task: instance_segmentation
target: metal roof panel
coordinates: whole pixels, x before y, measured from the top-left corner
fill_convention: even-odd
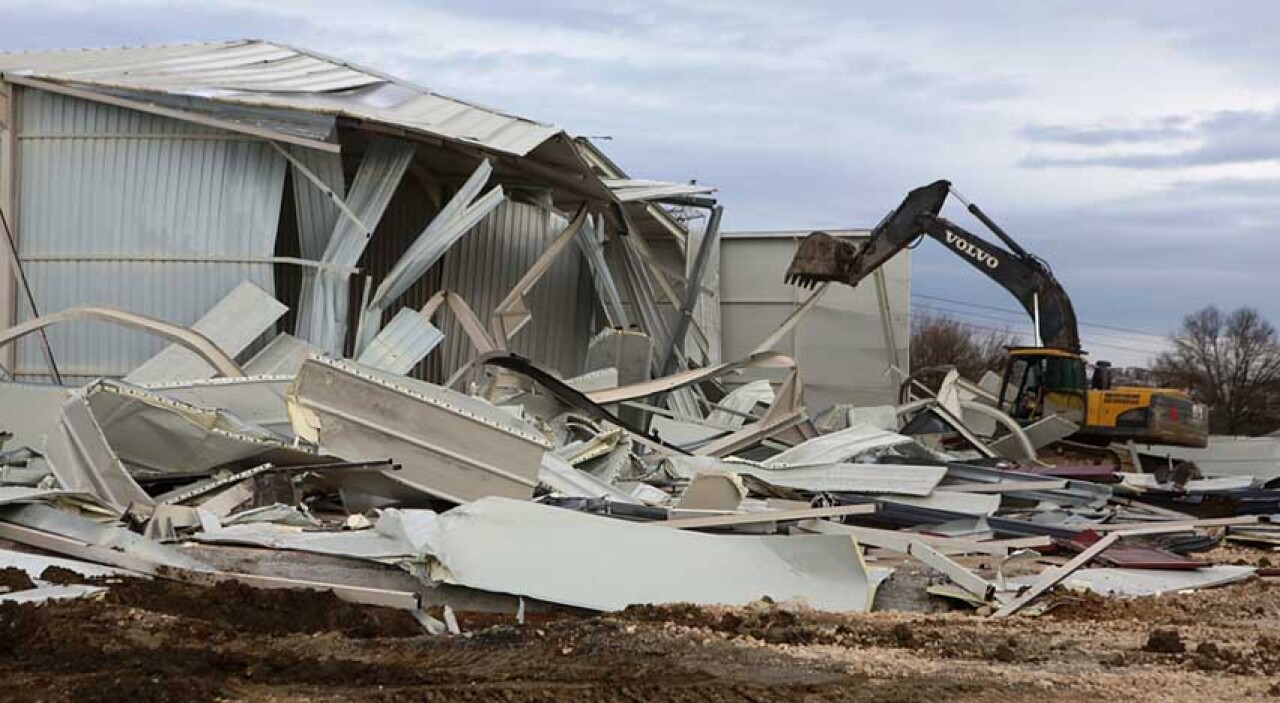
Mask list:
[[[218,102],[282,107],[343,116],[397,126],[523,156],[562,130],[553,126],[450,98],[371,70],[295,48],[267,42],[246,40],[204,44],[26,52],[0,52],[0,72],[63,82],[205,97]]]

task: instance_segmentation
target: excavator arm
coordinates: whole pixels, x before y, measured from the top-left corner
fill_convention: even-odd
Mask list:
[[[786,273],[787,283],[809,288],[829,280],[854,286],[924,234],[930,236],[1011,293],[1038,325],[1041,344],[1076,352],[1080,351],[1077,321],[1070,299],[1044,262],[1027,252],[974,205],[968,204],[968,210],[998,236],[1008,249],[993,244],[940,216],[939,212],[951,190],[949,182],[941,180],[910,192],[899,207],[888,214],[872,231],[869,241],[861,246],[818,232],[809,235],[801,244]]]

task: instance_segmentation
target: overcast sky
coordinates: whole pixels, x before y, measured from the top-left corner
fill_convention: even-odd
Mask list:
[[[1166,334],[1185,313],[1204,305],[1253,305],[1280,322],[1280,203],[1280,3],[1164,0],[1148,2],[753,2],[746,0],[383,1],[205,0],[198,2],[63,1],[0,2],[0,49],[133,45],[245,38],[276,39],[367,64],[445,93],[561,126],[576,135],[609,135],[600,145],[636,178],[695,179],[721,187],[726,229],[806,229],[871,226],[912,187],[946,177],[1031,250],[1049,261],[1073,298],[1093,357],[1138,363],[1160,343],[1139,333]],[[933,243],[915,250],[913,304],[962,312],[973,325],[1026,327],[1021,317],[977,306],[1014,310],[1014,300]],[[968,218],[954,203],[946,212],[962,224]]]

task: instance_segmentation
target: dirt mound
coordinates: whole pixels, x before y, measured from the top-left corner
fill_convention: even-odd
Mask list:
[[[212,627],[187,615],[161,614],[104,600],[0,607],[0,677],[9,685],[0,689],[0,700],[90,701],[295,700],[549,701],[570,700],[597,703],[644,700],[725,703],[732,701],[908,701],[926,698],[949,699],[984,688],[981,684],[934,677],[875,682],[822,662],[797,661],[765,649],[742,649],[725,642],[696,642],[665,624],[629,624],[606,617],[552,622],[543,627],[495,627],[474,636],[354,640],[335,633],[279,636],[241,633],[223,621]]]
[[[825,646],[914,650],[945,659],[967,658],[1005,662],[1032,662],[1048,657],[1048,647],[1017,636],[1018,625],[990,623],[971,615],[880,614],[872,615],[827,613],[762,601],[743,608],[703,607],[687,604],[631,606],[615,616],[630,622],[660,622],[702,629],[736,638],[787,646]]]
[[[43,570],[39,579],[60,585],[86,584],[91,582],[89,579],[74,571],[56,565],[52,565]]]
[[[111,603],[223,624],[245,632],[264,634],[339,632],[351,637],[406,637],[421,634],[421,626],[408,613],[392,609],[357,605],[344,601],[327,591],[254,588],[231,580],[210,587],[160,580],[126,578],[110,580],[106,599]]]
[[[1059,591],[1053,594],[1058,604],[1049,611],[1047,617],[1061,620],[1082,621],[1137,620],[1182,625],[1192,625],[1211,619],[1250,620],[1263,619],[1280,620],[1280,591],[1265,580],[1255,580],[1249,582],[1200,591],[1133,598],[1113,598],[1090,593]]]
[[[10,592],[30,589],[36,586],[24,570],[12,567],[7,567],[0,570],[0,592]]]
[[[1280,620],[1249,615],[1270,605],[1271,590],[1250,586],[1222,589],[1148,610],[1153,619],[1114,617],[1135,607],[1086,603],[1098,616],[1087,620],[1080,605],[1071,618],[1026,617],[992,620],[971,615],[898,613],[838,614],[815,612],[796,605],[761,602],[747,607],[637,606],[620,613],[577,618],[561,615],[516,626],[509,615],[481,617],[460,612],[466,635],[398,637],[394,626],[371,639],[354,624],[356,616],[318,612],[352,607],[319,593],[263,591],[236,586],[203,587],[127,579],[113,585],[115,596],[42,605],[0,606],[0,701],[182,701],[186,700],[357,701],[582,701],[589,703],[642,700],[731,702],[892,701],[942,700],[975,703],[1091,703],[1106,697],[1141,703],[1263,699],[1270,696],[1280,672]],[[1152,632],[1176,629],[1185,652],[1145,651]],[[1186,617],[1194,607],[1224,615],[1185,625],[1169,622],[1166,616]],[[357,608],[358,617],[372,622],[369,609]]]

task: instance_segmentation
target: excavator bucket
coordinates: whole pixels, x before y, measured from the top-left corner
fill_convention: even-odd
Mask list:
[[[878,224],[862,247],[821,232],[811,233],[801,244],[786,273],[785,279],[788,284],[811,288],[822,282],[833,281],[853,286],[923,233],[921,226],[921,216],[937,216],[949,192],[950,183],[943,179],[910,192],[899,207],[892,211]]]
[[[841,240],[824,232],[813,232],[802,241],[785,274],[785,283],[811,289],[820,283],[830,281],[846,282],[849,270],[855,259],[860,247],[855,244]]]

